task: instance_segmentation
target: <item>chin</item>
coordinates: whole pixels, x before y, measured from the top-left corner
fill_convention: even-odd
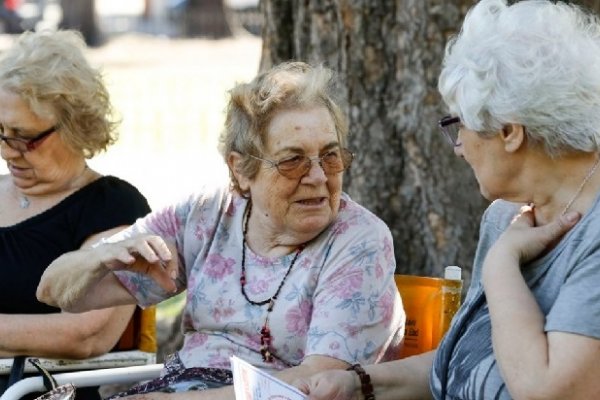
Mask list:
[[[314,238],[323,231],[332,223],[333,219],[328,217],[319,217],[321,218],[313,217],[309,217],[300,221],[295,230],[303,234],[309,235],[313,235]]]

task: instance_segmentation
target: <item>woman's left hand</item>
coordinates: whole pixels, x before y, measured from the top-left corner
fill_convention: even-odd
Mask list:
[[[498,256],[503,258],[510,257],[520,265],[534,259],[555,243],[569,230],[575,225],[580,218],[580,214],[576,212],[570,212],[543,226],[536,227],[535,223],[534,206],[522,206],[519,213],[489,251],[488,256]]]

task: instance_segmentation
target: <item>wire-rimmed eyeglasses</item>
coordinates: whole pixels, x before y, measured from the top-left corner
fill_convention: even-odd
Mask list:
[[[460,127],[460,123],[461,121],[459,117],[455,117],[448,115],[439,120],[438,125],[441,131],[448,141],[455,147],[462,145],[458,140],[458,136]]]
[[[0,126],[0,140],[6,143],[9,147],[22,153],[28,152],[34,150],[41,144],[44,139],[57,130],[57,126],[53,126],[39,133],[33,137],[28,139],[15,137],[10,137],[3,135],[4,131],[4,127]]]
[[[354,158],[354,154],[346,148],[337,148],[328,151],[320,156],[316,157],[310,157],[302,155],[297,155],[276,161],[266,159],[255,156],[249,154],[249,156],[256,159],[270,164],[272,168],[276,168],[279,173],[283,176],[290,179],[299,179],[308,173],[312,165],[313,160],[317,162],[323,170],[326,175],[334,175],[343,171],[349,168]]]

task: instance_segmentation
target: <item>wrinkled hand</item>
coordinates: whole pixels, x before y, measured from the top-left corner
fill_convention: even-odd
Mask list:
[[[131,271],[147,275],[153,279],[164,289],[169,292],[174,292],[177,288],[174,282],[178,275],[178,263],[167,243],[160,236],[152,235],[143,235],[132,238],[119,242],[102,245],[101,263],[107,268],[114,271],[119,270],[124,270]]]
[[[567,232],[575,225],[580,218],[580,214],[576,212],[570,212],[543,226],[537,227],[535,225],[534,206],[527,205],[522,207],[519,214],[515,217],[509,226],[492,247],[489,253],[513,258],[521,265],[534,259],[555,244]]]
[[[355,376],[354,372],[338,370],[332,370],[314,375],[309,378],[296,380],[293,384],[301,391],[307,395],[307,400],[352,400],[357,399]]]

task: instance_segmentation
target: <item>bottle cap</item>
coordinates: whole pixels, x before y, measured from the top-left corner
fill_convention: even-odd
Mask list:
[[[454,280],[461,280],[461,268],[457,266],[447,266],[445,269],[444,273],[444,277],[445,279]]]

